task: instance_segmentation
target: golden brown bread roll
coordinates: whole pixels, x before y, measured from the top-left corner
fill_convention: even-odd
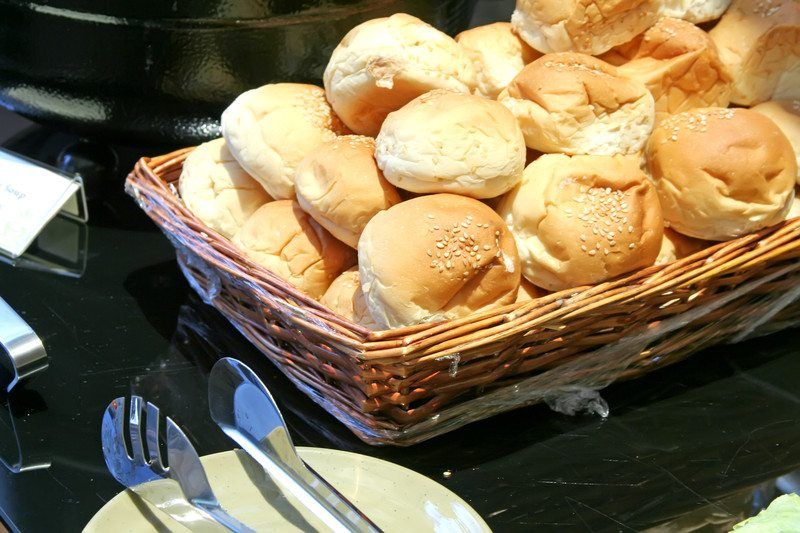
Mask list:
[[[260,206],[272,200],[260,184],[242,168],[229,152],[224,140],[220,138],[200,145],[189,154],[183,164],[179,182],[179,192],[186,207],[205,224],[227,238],[231,238]]]
[[[336,112],[353,132],[363,135],[376,136],[386,116],[418,96],[434,89],[446,89],[466,93],[471,92],[475,84],[475,75],[472,63],[466,52],[452,38],[417,18],[402,12],[389,17],[370,20],[353,28],[336,47],[324,72],[324,83],[328,99]]]
[[[741,236],[775,224],[783,220],[790,206],[797,172],[795,155],[788,140],[771,120],[753,111],[741,109],[704,108],[668,117],[657,126],[647,146],[648,168],[658,190],[665,221],[671,228],[683,234],[701,239],[722,241]]]
[[[383,176],[374,159],[375,142],[373,138],[358,136],[341,136],[336,139],[321,145],[301,162],[296,171],[295,180],[298,204],[335,237],[356,249],[361,232],[371,218],[378,212],[398,203],[402,200],[397,191]]]
[[[521,281],[520,286],[515,303],[521,303],[537,299],[547,294],[547,292],[531,283],[523,278]]]
[[[731,0],[660,0],[659,14],[666,17],[672,17],[684,20],[696,24],[707,22],[718,19],[724,13],[731,3]]]
[[[568,156],[560,154],[545,154],[526,168],[523,182],[504,197],[498,209],[515,236],[525,278],[540,287],[553,291],[602,282],[654,263],[662,243],[663,227],[658,199],[654,187],[641,170],[635,158],[623,156]]]
[[[683,235],[669,228],[665,228],[661,249],[655,263],[657,265],[667,264],[689,256],[714,243],[712,243]]]
[[[302,210],[297,202],[289,200],[278,200],[264,205],[252,215],[232,240],[233,244],[254,262],[316,299],[322,296],[335,278],[356,262],[355,251],[336,239]]]
[[[778,126],[790,142],[795,153],[798,165],[798,174],[797,179],[800,186],[800,100],[775,100],[758,104],[750,109],[768,117]]]
[[[543,152],[561,152],[569,154],[587,154],[606,155],[635,153],[643,147],[652,129],[654,121],[654,100],[644,84],[619,75],[617,68],[597,58],[578,53],[556,53],[545,55],[525,67],[499,96],[497,100],[510,109],[519,121],[528,147]]]
[[[319,302],[329,308],[337,314],[355,323],[372,330],[382,329],[369,314],[361,287],[358,267],[352,267],[344,272],[334,280]]]
[[[520,268],[513,237],[499,216],[482,202],[467,197],[448,194],[435,194],[420,197],[404,202],[378,214],[368,223],[359,242],[359,265],[362,287],[370,314],[383,327],[395,327],[462,317],[474,312],[514,303],[520,282]]]

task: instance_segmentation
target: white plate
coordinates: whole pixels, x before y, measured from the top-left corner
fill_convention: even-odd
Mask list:
[[[430,479],[398,465],[368,456],[335,450],[299,447],[299,455],[321,475],[364,512],[387,533],[397,531],[430,532],[489,532],[488,526],[470,506],[452,492]],[[259,489],[252,480],[265,479],[259,466],[240,449],[201,457],[209,481],[223,507],[238,519],[256,530],[273,532],[327,530],[317,519],[304,510],[297,512],[296,500],[271,483],[269,487]],[[126,532],[145,533],[169,531],[187,531],[184,527],[126,490],[109,501],[84,528],[84,533]]]

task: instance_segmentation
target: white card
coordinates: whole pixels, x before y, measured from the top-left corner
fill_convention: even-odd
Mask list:
[[[23,254],[47,223],[60,211],[67,202],[78,194],[82,187],[81,181],[77,178],[70,177],[34,163],[0,149],[0,251],[16,258]]]

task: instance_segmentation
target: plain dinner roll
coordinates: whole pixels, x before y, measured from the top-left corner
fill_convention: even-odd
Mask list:
[[[555,291],[601,282],[654,263],[662,243],[663,226],[655,188],[640,169],[636,158],[623,156],[569,156],[561,154],[546,154],[527,167],[521,184],[505,196],[497,210],[515,235],[524,277],[541,288]]]
[[[476,75],[476,85],[475,94],[492,99],[496,99],[498,95],[519,72],[525,65],[538,58],[541,54],[530,47],[514,32],[510,23],[504,22],[499,22],[472,28],[458,34],[455,39],[467,52],[472,60]]]
[[[346,319],[372,330],[377,330],[381,329],[369,313],[361,287],[358,267],[352,267],[335,279],[320,300],[319,302]]]
[[[336,112],[353,132],[364,135],[376,136],[387,114],[401,107],[416,97],[431,90],[440,88],[469,93],[475,85],[475,76],[472,64],[466,52],[452,38],[411,15],[400,13],[389,17],[370,20],[353,28],[335,49],[324,72],[324,83],[328,99]]]
[[[556,53],[543,56],[525,67],[514,79],[498,98],[518,119],[528,147],[543,152],[561,152],[571,154],[587,154],[606,155],[635,153],[642,149],[652,129],[654,121],[654,98],[642,83],[619,75],[617,68],[599,59],[582,54],[570,53]]]
[[[358,244],[359,268],[362,286],[370,314],[383,327],[399,327],[420,323],[459,318],[476,311],[484,310],[514,302],[520,282],[520,269],[513,237],[497,214],[482,202],[466,197],[449,194],[438,194],[419,197],[399,204],[378,214],[367,225]]]
[[[534,285],[525,279],[523,278],[521,281],[517,296],[515,303],[521,303],[537,299],[545,295],[546,291]]]
[[[387,180],[396,186],[417,193],[450,192],[478,198],[490,198],[502,194],[518,183],[525,165],[526,148],[522,132],[514,116],[500,103],[473,95],[437,90],[422,95],[388,116],[376,140],[376,159]]]
[[[778,223],[787,215],[793,195],[797,169],[795,155],[788,140],[771,120],[758,113],[744,109],[707,108],[670,116],[657,126],[647,146],[647,159],[649,171],[656,184],[666,223],[673,229],[683,234],[702,239],[722,241],[741,236]]]
[[[800,98],[800,3],[796,0],[734,0],[731,6],[710,33],[719,50],[721,59],[733,76],[734,82],[731,97],[731,102],[742,105],[751,105],[772,99],[791,99]]]
[[[247,257],[317,300],[324,294],[334,279],[345,270],[355,264],[355,254],[353,250],[332,236],[301,209],[297,202],[289,200],[278,200],[264,205],[252,215],[232,240],[233,244],[245,253]]]
[[[543,53],[574,51],[594,55],[602,53],[617,45],[628,41],[651,26],[657,19],[658,6],[661,0],[517,0],[511,21],[516,32],[533,48]]]
[[[661,18],[654,26],[628,44],[619,47],[607,55],[616,53],[619,59],[628,59],[619,66],[619,74],[639,81],[644,84],[654,97],[657,115],[672,114],[700,107],[728,107],[732,80],[722,64],[715,45],[706,32],[691,23],[673,18]]]
[[[798,164],[798,184],[800,184],[800,100],[785,100],[781,101],[770,101],[759,104],[750,109],[764,115],[771,119],[781,130],[790,142],[794,150]]]
[[[298,166],[295,176],[297,199],[301,207],[338,239],[355,248],[363,228],[376,213],[400,202],[401,198],[396,190],[383,176],[374,159],[375,143],[373,138],[357,136],[341,136],[334,140],[321,145]]]
[[[800,196],[798,196],[799,193],[796,189],[794,198],[793,198],[791,206],[786,218],[788,219],[792,219],[800,217]]]
[[[217,139],[200,145],[189,154],[184,162],[179,180],[179,193],[186,207],[205,224],[225,237],[230,239],[237,232],[254,211],[271,199],[258,182],[242,169],[230,153],[223,139]]]
[[[732,0],[660,0],[659,15],[681,19],[697,24],[718,19],[726,11]]]
[[[346,130],[332,111],[321,88],[311,85],[287,83],[277,83],[263,86],[243,93],[223,112],[221,121],[223,135],[231,152],[244,169],[259,181],[269,194],[278,199],[293,199],[295,195],[294,184],[294,171],[301,160],[323,142],[331,140]]]
[[[655,263],[657,265],[667,264],[689,256],[703,249],[712,243],[683,235],[669,228],[665,228],[661,248]]]

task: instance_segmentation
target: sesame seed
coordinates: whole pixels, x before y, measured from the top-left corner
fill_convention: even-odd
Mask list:
[[[442,249],[440,248],[444,248],[445,245],[443,243],[439,242],[437,242],[436,247]]]
[[[440,226],[436,225],[434,225],[433,228],[435,230],[440,230]]]
[[[633,249],[635,248],[635,244],[634,243],[630,243],[628,247],[630,248],[628,249]]]
[[[581,245],[581,250],[585,252],[587,251],[587,247],[585,245]]]
[[[449,258],[451,254],[449,253],[451,252],[447,251],[443,253],[445,258]]]
[[[427,218],[432,219],[436,218],[431,214],[427,214]]]
[[[446,267],[447,269],[451,269],[452,267],[452,262],[448,260],[446,263]]]
[[[490,245],[486,244],[484,246],[483,244],[483,249],[486,251],[490,250]]]
[[[426,252],[429,257],[432,257],[433,254],[432,253],[429,249],[427,252]]]
[[[591,250],[587,253],[591,256],[595,256],[596,254],[596,250]]]

